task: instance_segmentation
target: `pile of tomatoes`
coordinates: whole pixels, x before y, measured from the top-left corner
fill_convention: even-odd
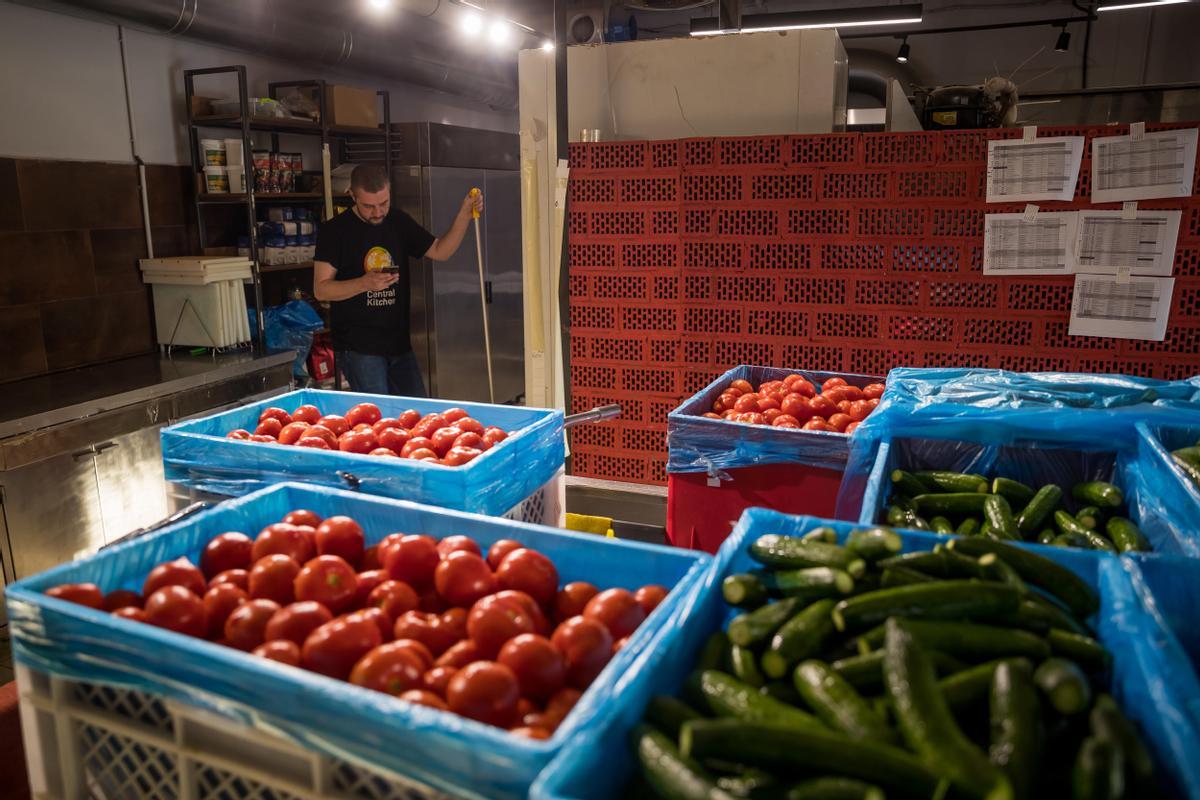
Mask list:
[[[394,533],[368,548],[360,525],[348,516],[321,518],[310,511],[296,509],[252,538],[240,532],[224,532],[207,542],[198,567],[185,557],[154,567],[139,592],[119,589],[104,595],[95,584],[61,584],[46,594],[229,647],[499,727],[535,739],[548,738],[615,653],[668,593],[664,586],[603,590],[582,581],[559,586],[558,570],[547,556],[514,540],[500,539],[484,553],[472,538],[455,535],[437,541],[429,536]]]
[[[384,418],[379,407],[372,403],[359,403],[344,415],[324,414],[314,405],[301,405],[290,413],[279,407],[264,408],[254,433],[240,428],[228,433],[226,438],[386,457],[400,457],[452,466],[466,464],[509,436],[508,432],[494,426],[487,427],[469,416],[467,411],[457,407],[422,416],[417,410],[408,409],[397,418]]]
[[[838,377],[828,378],[819,390],[803,376],[792,374],[783,379],[764,382],[756,389],[745,379],[734,380],[713,403],[712,411],[704,413],[705,417],[751,424],[816,431],[851,433],[877,406],[885,388],[884,383],[875,383],[859,388]]]

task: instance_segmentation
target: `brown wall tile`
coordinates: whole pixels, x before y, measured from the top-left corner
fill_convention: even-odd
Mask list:
[[[18,231],[23,229],[23,217],[20,202],[19,181],[18,183],[16,160],[0,157],[0,231]]]
[[[83,299],[49,303],[42,307],[43,334],[48,365],[53,370],[110,360],[153,350],[154,340],[146,291],[138,290]]]
[[[194,255],[199,253],[194,233],[185,226],[152,227],[152,237],[154,245],[154,253],[156,258],[188,255]]]
[[[141,224],[140,200],[138,196],[136,168],[132,165],[90,162],[23,160],[17,164],[26,230],[68,230],[136,227]]]
[[[101,293],[111,293],[134,290],[143,286],[138,260],[146,257],[147,253],[143,228],[132,229],[94,230],[90,232],[91,245],[96,275],[96,290]]]
[[[190,182],[192,173],[190,166],[166,165],[146,165],[147,191],[152,226],[171,226],[184,225],[195,215],[190,212],[193,202],[193,188]]]
[[[57,231],[40,233],[0,233],[0,306],[15,305],[91,295],[96,292],[90,242],[86,231]]]
[[[37,306],[0,307],[0,341],[5,342],[4,352],[0,356],[0,382],[44,373],[47,369],[47,361],[43,343],[40,314]]]

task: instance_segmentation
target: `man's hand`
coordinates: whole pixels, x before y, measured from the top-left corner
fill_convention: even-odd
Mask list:
[[[471,194],[464,198],[460,211],[460,215],[468,219],[472,218],[473,212],[477,211],[482,213],[483,207],[483,197],[481,192],[473,195]]]
[[[362,281],[365,291],[381,291],[395,284],[398,280],[398,274],[379,271],[371,271],[364,274],[360,280]]]

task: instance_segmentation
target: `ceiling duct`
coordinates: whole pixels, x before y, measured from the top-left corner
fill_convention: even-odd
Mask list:
[[[396,11],[386,18],[347,13],[344,5],[296,0],[68,0],[18,0],[27,5],[58,12],[98,16],[161,34],[179,36],[295,62],[305,62],[356,72],[377,81],[402,82],[473,99],[497,108],[514,109],[517,103],[516,60],[467,46],[451,24],[462,9],[445,2],[435,15]]]

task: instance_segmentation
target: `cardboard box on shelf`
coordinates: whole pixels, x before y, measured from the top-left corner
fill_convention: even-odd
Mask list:
[[[210,115],[214,114],[212,104],[217,98],[195,95],[190,98],[190,114],[193,119]]]
[[[377,96],[375,91],[342,85],[328,84],[326,102],[331,125],[377,128],[379,124],[379,116],[377,108]]]

